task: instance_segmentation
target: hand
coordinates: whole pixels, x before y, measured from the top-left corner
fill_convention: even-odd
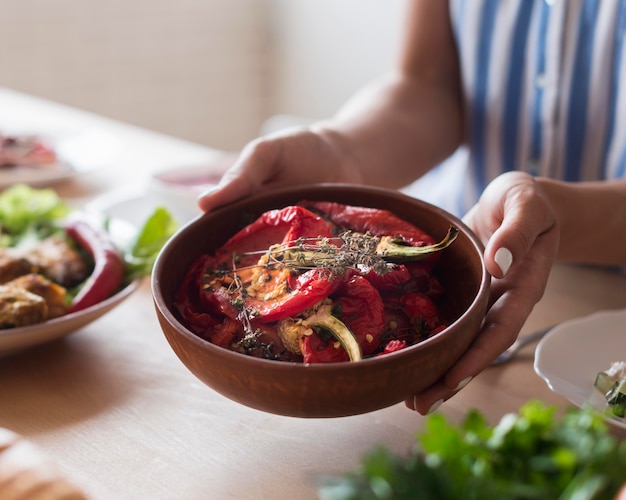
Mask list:
[[[489,307],[480,333],[465,354],[440,381],[413,398],[406,401],[406,405],[422,414],[431,412],[461,389],[475,376],[490,365],[493,360],[513,343],[534,306],[542,297],[550,271],[556,258],[559,244],[559,227],[555,212],[545,192],[531,176],[520,172],[509,172],[498,177],[487,187],[478,203],[466,214],[464,220],[486,246],[484,256],[487,270],[493,277],[490,293]]]
[[[340,134],[322,126],[307,128],[294,128],[254,140],[245,147],[236,161],[225,173],[216,188],[200,196],[198,203],[202,211],[209,211],[217,207],[258,192],[264,189],[288,185],[292,186],[320,182],[342,182],[361,183],[362,179],[355,168],[349,168],[348,154],[341,144]]]

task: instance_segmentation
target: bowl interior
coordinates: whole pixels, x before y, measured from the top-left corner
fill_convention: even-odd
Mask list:
[[[152,280],[153,295],[161,326],[174,350],[188,368],[210,386],[231,398],[253,407],[276,413],[299,416],[340,416],[378,409],[401,401],[404,396],[435,380],[415,379],[415,357],[437,377],[459,357],[476,333],[486,307],[488,279],[482,260],[482,247],[479,241],[460,220],[442,210],[398,192],[375,188],[344,185],[315,185],[298,188],[283,189],[244,199],[199,217],[181,229],[165,246],[156,262]],[[251,358],[213,345],[197,337],[182,325],[171,308],[175,293],[190,265],[201,254],[215,250],[239,229],[250,223],[265,211],[297,203],[304,200],[333,201],[345,204],[387,209],[431,234],[437,240],[443,238],[451,224],[461,229],[456,242],[443,252],[437,268],[437,276],[446,290],[446,298],[441,305],[442,311],[451,326],[431,339],[394,354],[366,360],[359,363],[335,363],[323,366],[295,364]],[[338,377],[344,377],[343,384],[347,390],[333,389],[332,394],[316,402],[303,401],[316,389],[311,383],[320,384],[325,377],[333,386]],[[380,384],[385,393],[372,398],[365,392],[359,395],[350,377],[372,377],[371,384]],[[289,371],[289,384],[300,384],[295,393],[289,391],[283,398],[277,396],[276,381],[259,381],[278,376],[285,380],[284,371]],[[385,389],[384,384],[393,382],[388,377],[407,377],[406,387],[396,393]],[[244,365],[248,380],[243,382],[233,369],[234,363]],[[453,328],[458,330],[452,344],[443,342]],[[257,394],[252,394],[249,384],[257,385]],[[394,375],[385,372],[387,366],[393,366]],[[314,382],[309,377],[319,377]]]

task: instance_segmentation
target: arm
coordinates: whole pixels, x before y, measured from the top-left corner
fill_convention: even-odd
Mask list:
[[[460,76],[455,45],[449,19],[448,2],[440,0],[412,0],[408,16],[407,37],[396,69],[392,74],[369,85],[348,102],[333,118],[306,128],[294,128],[254,140],[245,147],[239,157],[223,177],[217,189],[200,197],[199,204],[204,211],[209,210],[267,187],[322,182],[366,183],[389,187],[399,187],[407,184],[453,152],[461,141],[463,125]]]
[[[409,183],[454,152],[460,143],[463,135],[462,101],[459,63],[450,21],[447,1],[431,0],[410,1],[404,44],[395,72],[365,88],[343,107],[328,126],[340,135],[340,143],[345,144],[355,168],[360,170],[363,182],[391,187],[400,187]],[[394,177],[389,176],[390,164],[394,169]]]
[[[561,228],[558,258],[564,261],[611,265],[626,265],[626,180],[571,183],[541,178],[537,182],[551,201]]]

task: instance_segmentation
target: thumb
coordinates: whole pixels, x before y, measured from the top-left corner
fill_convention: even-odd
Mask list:
[[[203,212],[208,212],[218,207],[248,196],[254,192],[254,187],[252,182],[244,175],[236,175],[226,172],[218,184],[200,195],[198,199],[198,205]]]
[[[515,263],[522,261],[541,237],[548,233],[555,232],[556,220],[553,209],[541,191],[534,189],[523,188],[517,191],[511,190],[505,197],[502,204],[501,220],[500,224],[488,240],[485,250],[485,260],[488,271],[497,278],[503,278]]]
[[[234,163],[224,174],[218,184],[200,195],[198,199],[198,205],[202,211],[208,212],[218,207],[248,196],[260,189],[266,177],[270,175],[269,171],[274,160],[274,149],[269,141],[262,141],[258,140],[246,145]]]

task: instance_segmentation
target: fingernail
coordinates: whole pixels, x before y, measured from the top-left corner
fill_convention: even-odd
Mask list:
[[[207,189],[199,195],[199,198],[202,198],[207,197],[213,194],[219,190],[220,189],[219,186],[216,185]]]
[[[435,412],[442,404],[444,401],[443,399],[439,399],[434,403],[433,404],[428,411],[427,414],[431,414]]]
[[[506,248],[499,248],[496,252],[494,258],[495,262],[500,268],[504,277],[506,275],[512,263],[513,258],[511,252]]]
[[[457,385],[455,389],[455,391],[459,391],[467,385],[471,381],[473,377],[470,376],[460,381]]]

